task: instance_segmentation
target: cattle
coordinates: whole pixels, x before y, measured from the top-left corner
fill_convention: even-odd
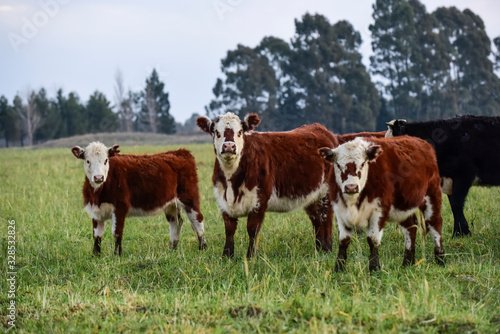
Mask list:
[[[337,135],[338,144],[340,145],[353,140],[358,137],[367,137],[384,138],[386,135],[386,131],[381,131],[379,132],[370,132],[350,133],[341,135]]]
[[[223,256],[234,257],[234,236],[238,222],[238,218],[247,216],[247,231],[249,238],[247,257],[253,256],[255,251],[255,241],[262,224],[266,211],[279,212],[287,212],[303,207],[313,224],[316,241],[316,250],[332,251],[332,228],[333,212],[328,200],[328,186],[325,179],[331,166],[318,156],[317,150],[324,146],[337,146],[337,141],[334,135],[321,125],[317,124],[303,126],[289,132],[259,132],[253,131],[261,121],[257,114],[249,114],[242,120],[235,114],[229,112],[212,120],[206,117],[197,118],[197,125],[204,131],[212,136],[216,158],[213,173],[214,194],[222,214],[225,226],[226,240],[223,251]]]
[[[471,235],[468,223],[463,213],[464,203],[470,188],[473,184],[495,186],[500,185],[500,154],[500,117],[491,117],[466,115],[449,119],[424,122],[407,122],[403,120],[394,120],[388,123],[387,137],[405,135],[415,136],[428,141],[435,149],[441,177],[443,178],[443,190],[448,196],[454,219],[453,237]]]
[[[164,213],[170,225],[170,247],[175,250],[178,243],[183,222],[180,213],[180,208],[184,209],[198,238],[199,249],[207,248],[204,233],[203,215],[200,211],[200,201],[195,160],[188,150],[183,149],[150,155],[119,155],[118,145],[108,148],[100,142],[92,142],[84,149],[76,146],[71,149],[74,156],[84,161],[84,167],[86,176],[83,187],[83,196],[85,208],[92,220],[94,243],[93,253],[98,256],[101,252],[101,242],[104,232],[105,221],[111,218],[115,247],[114,254],[122,255],[122,238],[125,220],[125,216],[146,216]]]
[[[426,227],[433,240],[436,263],[444,265],[444,253],[441,234],[442,229],[440,180],[437,163],[431,146],[422,140],[405,136],[401,138],[357,138],[333,149],[326,147],[319,150],[320,155],[334,165],[328,177],[330,197],[337,220],[339,235],[339,250],[334,271],[343,271],[353,230],[362,229],[366,231],[367,239],[370,248],[369,271],[380,270],[378,251],[380,245],[384,227],[387,221],[399,223],[405,238],[405,248],[403,266],[415,264],[415,247],[416,227],[415,213],[418,208],[422,211]]]

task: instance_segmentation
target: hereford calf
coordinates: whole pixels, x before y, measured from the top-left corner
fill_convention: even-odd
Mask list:
[[[115,254],[122,254],[122,235],[126,216],[144,216],[164,213],[170,225],[170,247],[175,249],[180,239],[180,233],[183,222],[180,215],[180,208],[184,209],[198,238],[199,244],[199,249],[204,249],[206,245],[204,234],[203,216],[200,211],[200,203],[195,158],[185,149],[150,155],[139,156],[135,155],[119,155],[118,144],[108,149],[101,142],[91,142],[85,150],[77,146],[73,147],[72,151],[76,158],[83,159],[86,176],[83,188],[83,194],[85,209],[92,219],[93,227],[94,245],[93,254],[101,254],[101,239],[104,233],[104,222],[112,218],[112,231],[115,242]]]
[[[317,154],[318,149],[326,145],[332,147],[337,146],[337,141],[334,135],[319,124],[304,126],[290,132],[273,132],[261,133],[252,131],[261,121],[256,114],[248,114],[243,121],[231,112],[219,117],[213,121],[205,117],[199,117],[196,122],[200,128],[212,136],[216,158],[213,175],[214,193],[225,222],[226,240],[222,256],[232,257],[234,253],[234,237],[239,217],[248,216],[247,227],[249,242],[247,257],[254,255],[254,245],[266,211],[285,212],[304,207],[313,224],[316,238],[316,248],[329,252],[332,247],[332,226],[333,212],[328,200],[328,186],[325,179],[331,166]]]
[[[366,230],[368,244],[370,248],[369,270],[380,270],[378,252],[384,228],[387,221],[399,223],[405,237],[405,249],[403,265],[415,264],[415,243],[416,231],[415,210],[422,209],[425,223],[434,243],[435,260],[444,266],[444,253],[441,234],[442,226],[440,176],[434,152],[431,146],[421,139],[404,137],[390,139],[366,138],[357,138],[334,149],[326,148],[320,149],[320,154],[327,160],[333,163],[334,167],[329,176],[330,193],[339,231],[339,251],[335,267],[336,272],[344,269],[348,246],[354,229],[359,228]]]

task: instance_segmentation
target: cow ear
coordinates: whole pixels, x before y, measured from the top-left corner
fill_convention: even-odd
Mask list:
[[[390,121],[385,123],[387,125],[389,129],[392,129],[394,125],[394,123],[397,121],[394,119]]]
[[[108,157],[112,157],[118,155],[119,152],[120,154],[119,145],[115,144],[115,145],[109,148],[108,153]]]
[[[257,127],[260,123],[261,120],[260,119],[258,115],[254,113],[247,115],[242,123],[242,125],[244,132],[251,131]]]
[[[84,153],[86,152],[84,151],[85,150],[78,146],[76,146],[71,149],[71,150],[74,156],[79,159],[85,159]]]
[[[383,150],[380,145],[373,145],[369,147],[368,147],[366,151],[367,157],[369,161],[373,161],[376,160],[379,155],[382,154]]]
[[[331,149],[327,147],[323,147],[318,150],[319,154],[326,160],[330,162],[335,162],[337,157],[336,152]]]
[[[212,134],[213,129],[212,124],[213,122],[208,118],[204,116],[201,116],[196,119],[196,123],[201,130],[209,134]]]

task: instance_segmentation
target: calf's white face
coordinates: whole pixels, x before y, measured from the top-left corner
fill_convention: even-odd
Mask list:
[[[350,196],[357,196],[365,187],[368,177],[369,163],[375,161],[382,152],[382,148],[367,141],[361,138],[357,138],[352,141],[345,143],[334,149],[326,148],[319,149],[319,152],[325,159],[333,163],[334,167],[336,183],[344,194]]]
[[[260,122],[259,117],[255,114],[248,114],[243,121],[236,115],[230,112],[229,112],[224,115],[219,116],[216,120],[212,121],[206,117],[199,117],[197,120],[197,125],[204,131],[212,135],[215,152],[219,160],[223,164],[230,165],[237,161],[241,155],[244,145],[244,134],[254,129]]]
[[[119,153],[118,149],[119,145],[115,145],[112,147],[108,148],[103,144],[99,142],[91,142],[84,150],[78,146],[72,147],[72,153],[78,158],[84,160],[84,167],[86,175],[92,187],[95,189],[99,188],[106,180],[109,172],[109,158]]]

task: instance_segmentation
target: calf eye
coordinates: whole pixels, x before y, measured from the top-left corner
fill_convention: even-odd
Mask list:
[[[238,135],[240,138],[242,134],[242,130],[241,129],[238,133]]]
[[[220,138],[221,137],[220,133],[216,130],[216,134],[217,138]]]
[[[90,164],[90,161],[89,160],[85,161],[88,163],[86,164]]]
[[[108,163],[108,159],[106,159],[104,163],[106,165]]]

